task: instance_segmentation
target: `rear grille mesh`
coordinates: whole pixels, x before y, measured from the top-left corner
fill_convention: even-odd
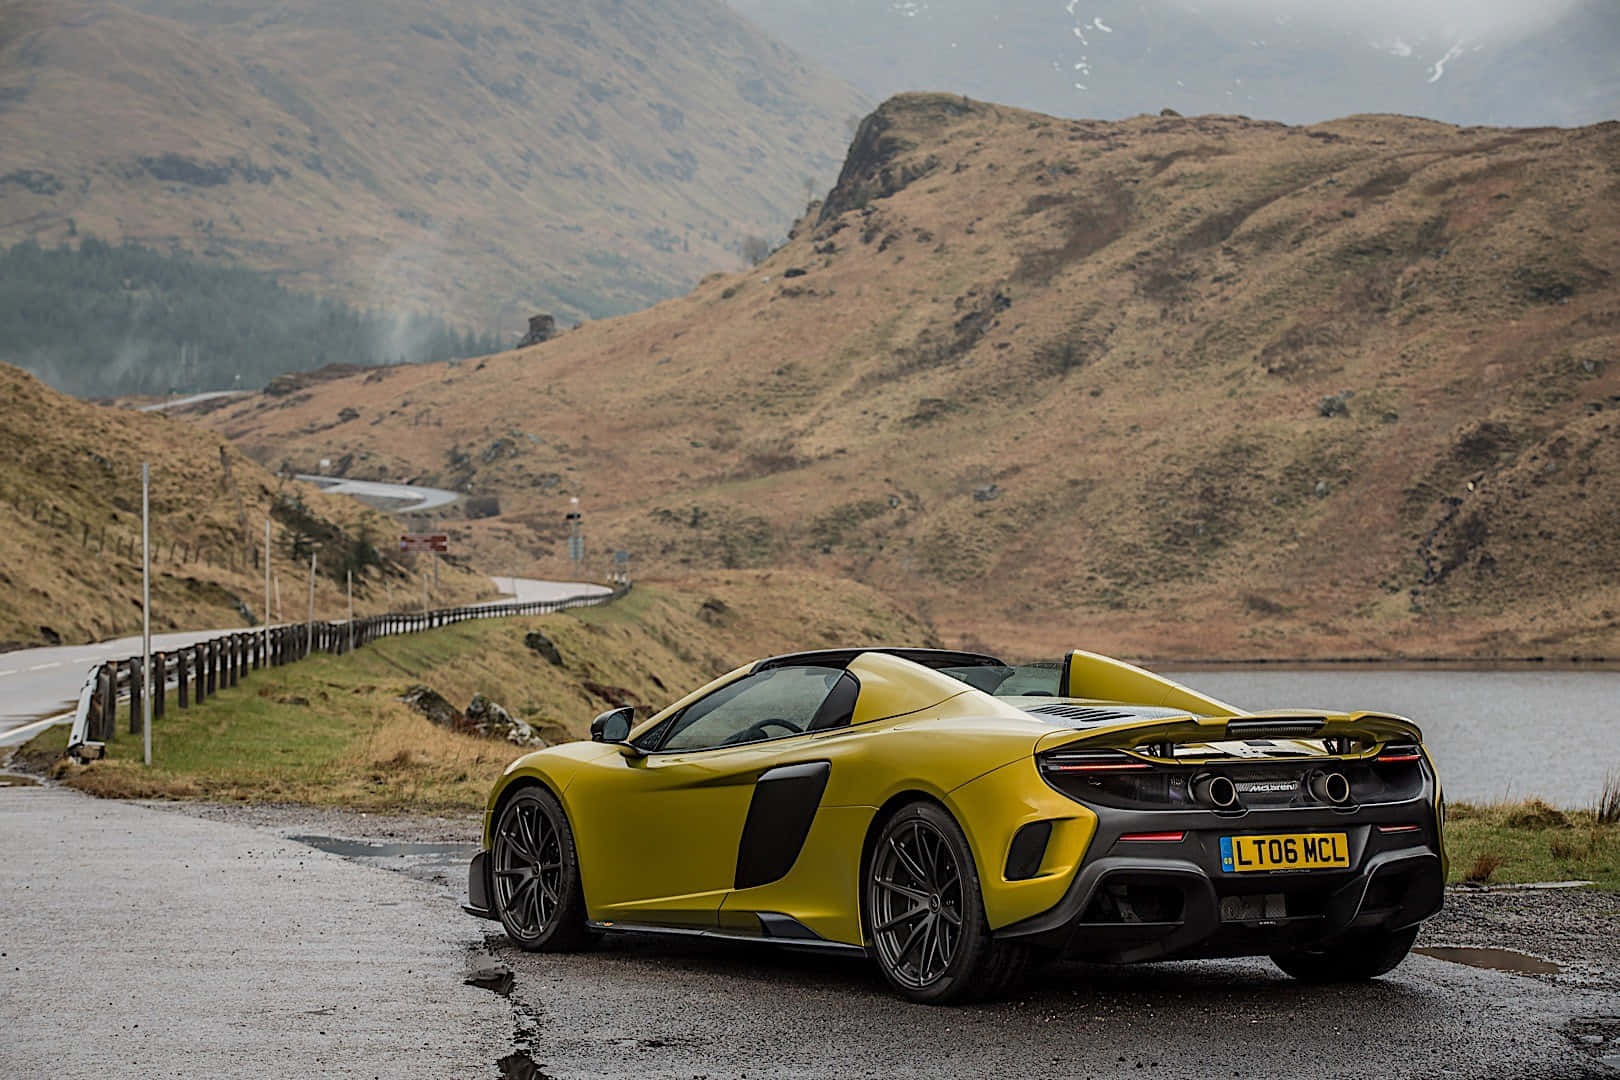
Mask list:
[[[1025,711],[1032,713],[1052,715],[1079,722],[1090,723],[1132,719],[1135,714],[1105,709],[1058,704],[1035,706]]]

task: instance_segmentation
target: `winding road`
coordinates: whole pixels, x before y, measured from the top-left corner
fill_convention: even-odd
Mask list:
[[[94,644],[49,647],[0,653],[0,747],[21,744],[52,723],[62,722],[64,710],[73,709],[90,668],[104,662],[136,655],[142,646],[139,634]],[[299,477],[325,486],[331,493],[376,498],[408,503],[407,512],[443,506],[460,497],[456,492],[407,485],[324,477]],[[489,606],[511,602],[546,602],[575,596],[607,594],[611,589],[590,583],[549,581],[511,577],[491,578],[501,597],[475,606]],[[236,626],[153,635],[153,651],[170,651],[244,627]]]

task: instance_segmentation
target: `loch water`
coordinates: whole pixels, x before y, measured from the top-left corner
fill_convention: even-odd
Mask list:
[[[1413,719],[1422,729],[1450,801],[1476,803],[1540,798],[1563,809],[1589,808],[1597,798],[1608,774],[1620,775],[1620,669],[1587,670],[1495,670],[1334,665],[1330,667],[1224,667],[1164,672],[1171,678],[1245,709],[1301,708],[1388,711]]]

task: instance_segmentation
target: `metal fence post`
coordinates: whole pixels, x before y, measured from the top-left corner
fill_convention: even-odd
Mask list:
[[[190,650],[183,648],[176,653],[177,704],[180,709],[185,709],[189,708],[187,679]]]

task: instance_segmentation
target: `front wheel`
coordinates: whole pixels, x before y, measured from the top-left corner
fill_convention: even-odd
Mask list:
[[[944,1004],[996,996],[1005,992],[1021,978],[1030,954],[1023,944],[995,941],[987,925],[979,880],[965,835],[949,813],[933,803],[917,802],[902,808],[881,827],[866,873],[863,910],[868,940],[884,977],[895,990],[916,1003]]]
[[[546,789],[526,786],[506,801],[496,824],[490,858],[494,910],[511,940],[526,951],[572,951],[588,945],[595,938],[587,928],[577,859],[572,832],[560,802]]]
[[[1323,983],[1364,981],[1389,973],[1405,959],[1418,936],[1419,927],[1395,931],[1369,931],[1352,934],[1325,947],[1274,954],[1271,959],[1286,974],[1306,982]]]

